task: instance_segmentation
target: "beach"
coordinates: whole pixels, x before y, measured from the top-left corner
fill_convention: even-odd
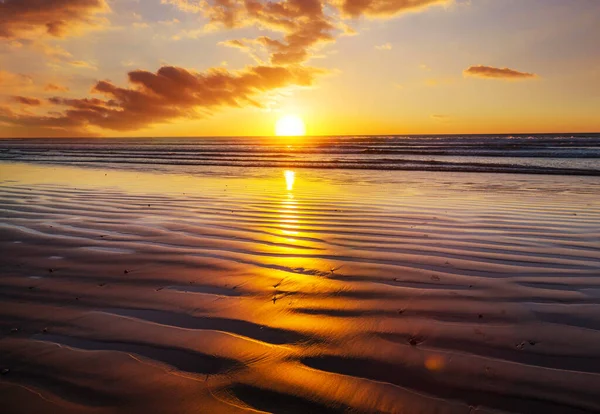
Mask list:
[[[459,413],[580,413],[600,411],[600,254],[600,184],[595,177],[403,171],[332,171],[305,169],[202,167],[193,174],[4,162],[0,164],[0,245],[2,251],[0,289],[0,394],[4,413],[322,412]]]

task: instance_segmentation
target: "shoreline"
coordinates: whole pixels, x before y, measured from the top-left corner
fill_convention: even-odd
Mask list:
[[[0,394],[9,412],[169,412],[245,412],[253,410],[280,412],[401,411],[459,413],[540,412],[575,413],[599,410],[600,283],[598,185],[592,178],[454,173],[355,171],[351,182],[346,171],[303,170],[285,174],[283,169],[205,169],[196,175],[26,164],[0,163],[2,214],[0,221],[1,274],[0,285],[0,368],[9,370],[0,377]]]

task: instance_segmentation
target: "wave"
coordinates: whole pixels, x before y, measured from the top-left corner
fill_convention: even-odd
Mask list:
[[[0,161],[87,165],[105,164],[117,168],[141,169],[160,166],[204,166],[263,167],[338,169],[417,170],[473,172],[551,174],[566,175],[600,175],[600,134],[568,136],[557,135],[521,136],[483,136],[373,137],[304,137],[302,141],[279,138],[230,138],[112,139],[4,140],[0,142]]]

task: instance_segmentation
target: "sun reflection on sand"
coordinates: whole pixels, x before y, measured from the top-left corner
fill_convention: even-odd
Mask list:
[[[293,188],[295,181],[295,172],[290,170],[286,170],[285,172],[284,170],[285,181],[286,179],[287,190],[291,192]]]
[[[279,212],[281,233],[289,236],[298,235],[299,222],[297,214],[298,204],[292,193],[296,175],[294,171],[286,170],[284,173],[286,183],[286,187],[288,192],[286,197],[281,202],[282,209]]]

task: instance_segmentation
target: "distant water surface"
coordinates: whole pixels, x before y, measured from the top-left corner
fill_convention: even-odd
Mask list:
[[[401,170],[522,173],[572,175],[600,175],[600,134],[557,134],[543,135],[384,136],[326,137],[302,137],[296,138],[274,137],[189,138],[65,139],[13,139],[0,141],[0,161],[13,161],[150,170],[189,172],[198,166],[219,166],[342,169]]]

